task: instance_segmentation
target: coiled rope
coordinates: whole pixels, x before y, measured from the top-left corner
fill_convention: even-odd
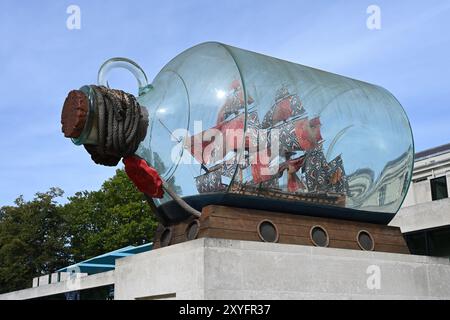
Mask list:
[[[107,166],[116,166],[122,158],[133,156],[137,149],[141,141],[145,138],[149,121],[146,109],[141,107],[134,96],[123,91],[112,89],[102,86],[90,85],[91,89],[93,90],[97,113],[97,120],[98,140],[96,145],[85,144],[84,146],[95,163]],[[201,216],[201,212],[193,208],[188,204],[171,189],[167,182],[161,178],[163,183],[162,187],[173,200],[177,202],[179,206],[197,218]],[[148,199],[152,209],[157,210],[156,206],[151,198]]]
[[[122,158],[133,155],[137,149],[140,142],[145,138],[148,125],[148,114],[145,108],[141,107],[134,96],[125,92],[120,90],[110,89],[103,86],[90,85],[91,89],[93,90],[97,113],[97,120],[98,140],[96,145],[84,144],[85,148],[88,152],[95,163],[107,166],[116,166]]]

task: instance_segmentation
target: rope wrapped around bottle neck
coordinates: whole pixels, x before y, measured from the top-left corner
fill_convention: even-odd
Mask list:
[[[141,107],[134,96],[125,92],[120,90],[110,89],[103,86],[90,85],[94,93],[97,115],[97,119],[98,141],[96,145],[85,144],[84,146],[95,163],[107,166],[116,166],[122,158],[133,155],[136,151],[140,142],[145,138],[148,125],[148,114],[145,108]]]
[[[91,89],[93,90],[97,113],[97,119],[98,141],[96,145],[85,144],[84,147],[90,154],[92,159],[95,163],[107,166],[116,166],[123,157],[126,163],[128,159],[131,163],[127,166],[135,166],[135,162],[140,160],[134,155],[140,143],[145,138],[149,121],[147,109],[141,107],[134,96],[123,91],[119,90],[110,89],[103,86],[98,86],[90,85]],[[143,167],[155,171],[151,174],[142,171],[135,171],[130,177],[135,185],[140,186],[140,191],[145,193],[147,197],[162,197],[162,188],[166,191],[172,199],[178,203],[182,208],[197,218],[201,216],[202,213],[193,208],[174,192],[167,183],[158,175],[157,171],[152,168],[144,161]],[[161,186],[152,185],[159,179],[161,180]],[[153,188],[156,189],[151,192],[147,191]],[[126,170],[128,175],[130,170]]]

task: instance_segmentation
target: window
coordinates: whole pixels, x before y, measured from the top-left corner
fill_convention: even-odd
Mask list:
[[[421,232],[416,232],[408,234],[404,236],[407,242],[408,247],[411,253],[411,254],[418,255],[427,255],[429,254],[428,245],[427,233],[423,231]]]
[[[411,253],[417,255],[423,255],[445,257],[450,257],[450,227],[447,226],[434,229],[424,230],[406,234],[404,236],[406,240]]]
[[[429,232],[428,243],[430,255],[435,256],[446,257],[450,257],[450,227],[440,228],[436,230]]]
[[[186,229],[185,235],[187,240],[192,240],[196,239],[199,233],[200,227],[200,223],[198,219],[196,219],[191,222]]]
[[[374,249],[374,241],[372,236],[368,231],[362,230],[358,232],[357,238],[357,242],[359,246],[362,250],[369,251],[373,251]]]
[[[445,176],[433,179],[430,180],[431,185],[432,199],[433,201],[443,199],[448,197],[447,185],[446,176]]]
[[[329,243],[329,237],[327,232],[323,227],[319,226],[314,226],[313,228],[312,226],[310,233],[310,237],[314,245],[320,247],[328,247]]]
[[[279,236],[278,230],[276,226],[269,220],[264,220],[259,223],[257,228],[258,234],[261,240],[265,242],[278,242]]]
[[[160,237],[160,245],[161,247],[165,247],[170,245],[172,240],[172,229],[170,228],[166,228],[162,233]]]
[[[383,206],[385,204],[386,192],[386,185],[383,185],[379,190],[378,200],[379,204],[379,206]]]
[[[403,180],[402,193],[403,195],[407,193],[409,185],[408,173],[406,173]]]

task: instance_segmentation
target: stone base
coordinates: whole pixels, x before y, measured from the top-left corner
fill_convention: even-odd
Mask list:
[[[450,263],[449,259],[388,253],[363,251],[247,241],[202,238],[117,260],[115,274],[115,299],[450,299]]]

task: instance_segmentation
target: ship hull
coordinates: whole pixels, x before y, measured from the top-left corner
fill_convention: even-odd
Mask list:
[[[207,193],[199,195],[182,197],[192,207],[200,211],[205,207],[211,205],[216,205],[243,208],[269,211],[316,217],[324,217],[386,225],[393,219],[394,214],[358,210],[342,207],[338,207],[321,203],[317,203],[270,198],[247,194],[227,193]],[[158,207],[158,211],[157,215],[161,223],[165,225],[170,225],[182,222],[192,217],[174,201],[168,201]]]
[[[312,217],[304,215],[226,206],[209,205],[203,208],[201,218],[191,217],[182,222],[169,226],[159,225],[155,233],[153,249],[157,249],[201,238],[210,238],[249,241],[266,242],[290,245],[316,246],[350,250],[361,250],[407,254],[411,253],[399,228],[371,223],[334,219],[327,217]]]

